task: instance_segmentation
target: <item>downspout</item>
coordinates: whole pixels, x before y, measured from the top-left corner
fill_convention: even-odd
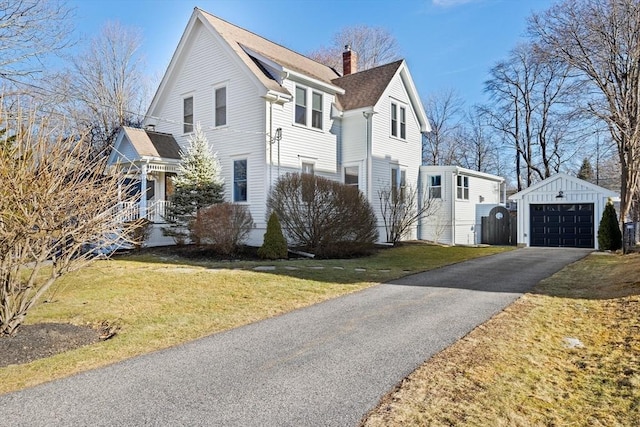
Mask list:
[[[452,198],[451,221],[451,227],[452,245],[456,246],[455,235],[455,211],[457,200],[456,196],[457,188],[457,183],[456,179],[457,175],[454,171],[452,174]]]
[[[368,111],[364,111],[363,114],[366,120],[365,134],[366,152],[366,170],[367,182],[366,189],[367,197],[371,203],[373,203],[372,186],[372,135],[371,117],[376,113],[372,110]]]
[[[269,137],[268,141],[269,147],[269,184],[268,188],[271,188],[273,181],[273,176],[272,172],[273,168],[273,152],[272,154],[273,146],[273,100],[268,99],[269,105]]]

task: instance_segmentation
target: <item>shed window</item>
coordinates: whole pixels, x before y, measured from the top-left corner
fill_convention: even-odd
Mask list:
[[[459,199],[468,200],[469,198],[469,178],[466,176],[457,175],[457,198]]]
[[[429,194],[429,198],[434,199],[438,199],[442,198],[442,194],[441,175],[430,176]]]

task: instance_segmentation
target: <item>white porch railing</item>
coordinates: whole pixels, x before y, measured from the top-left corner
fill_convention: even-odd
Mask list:
[[[154,223],[165,223],[164,217],[166,212],[166,208],[170,202],[163,200],[159,200],[147,205],[146,210],[145,218]],[[134,221],[141,218],[140,205],[138,202],[118,202],[117,208],[124,222]]]
[[[146,216],[149,221],[156,223],[164,223],[165,221],[166,208],[170,202],[163,200],[158,200],[147,206],[147,214]]]

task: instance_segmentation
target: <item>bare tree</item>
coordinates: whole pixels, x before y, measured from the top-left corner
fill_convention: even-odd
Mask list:
[[[131,241],[138,224],[123,222],[123,212],[117,209],[118,196],[127,192],[119,192],[120,176],[104,175],[105,160],[96,160],[81,142],[82,136],[71,133],[65,128],[55,128],[34,112],[6,111],[0,101],[0,115],[7,141],[0,150],[0,251],[0,337],[14,335],[29,311],[62,275],[81,268],[97,256]]]
[[[309,53],[309,57],[328,66],[332,67],[340,73],[342,73],[342,54],[346,45],[349,45],[353,51],[357,54],[357,70],[361,71],[392,62],[396,60],[400,59],[398,42],[394,36],[387,30],[381,27],[373,27],[365,25],[358,25],[344,28],[333,36],[333,43],[328,46],[321,47]]]
[[[533,53],[532,46],[523,43],[514,49],[507,60],[500,62],[490,70],[491,77],[486,83],[486,89],[491,95],[493,103],[490,107],[485,107],[484,112],[490,118],[489,122],[515,151],[518,190],[529,186],[536,181],[549,177],[553,173],[559,171],[561,165],[568,160],[568,148],[573,141],[570,134],[572,112],[568,105],[574,87],[571,83],[568,66]],[[526,171],[522,179],[522,168]]]
[[[139,52],[142,40],[140,31],[134,28],[125,27],[117,22],[108,22],[102,29],[99,35],[92,39],[88,48],[73,59],[73,69],[68,79],[68,86],[73,102],[70,107],[71,115],[75,117],[81,127],[87,129],[92,145],[99,151],[110,146],[119,128],[124,125],[137,126],[141,124],[146,101],[145,80],[142,70],[143,62]]]
[[[495,140],[495,136],[491,133],[492,128],[485,121],[486,118],[478,108],[474,108],[466,114],[464,122],[460,131],[455,135],[455,140],[458,162],[462,167],[483,172],[499,174],[501,169],[499,162],[499,154],[500,146]]]
[[[423,137],[423,164],[428,165],[450,165],[459,163],[457,157],[458,153],[456,145],[459,140],[464,101],[454,90],[444,90],[430,95],[424,103],[426,115],[429,119],[432,130]]]
[[[0,80],[12,82],[19,82],[24,78],[40,73],[45,69],[45,60],[48,54],[60,52],[70,44],[69,36],[73,28],[70,21],[71,17],[71,11],[64,3],[56,0],[0,0]]]
[[[386,232],[386,241],[395,244],[399,242],[419,220],[424,219],[436,214],[439,208],[439,205],[434,198],[426,197],[420,197],[418,189],[411,186],[396,188],[388,186],[378,190],[378,196],[380,204],[380,208]]]
[[[539,14],[535,14],[530,18],[529,29],[537,43],[537,48],[549,56],[563,62],[579,72],[584,82],[584,93],[588,94],[586,106],[589,112],[606,123],[617,148],[621,169],[621,196],[620,219],[626,218],[638,193],[640,175],[640,2],[636,0],[566,0]]]

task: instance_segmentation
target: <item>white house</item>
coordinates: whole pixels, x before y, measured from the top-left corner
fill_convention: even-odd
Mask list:
[[[619,200],[619,195],[614,192],[569,175],[558,173],[528,188],[510,196],[509,199],[517,202],[518,217],[517,234],[518,245],[525,246],[573,247],[598,249],[597,232],[604,209],[609,199],[615,201]]]
[[[425,189],[421,197],[429,199],[432,206],[428,214],[419,221],[418,238],[445,244],[476,244],[481,243],[481,231],[482,217],[488,216],[491,210],[497,206],[504,206],[504,178],[489,174],[455,166],[420,166],[420,177],[421,187]]]
[[[365,194],[378,214],[381,239],[385,236],[379,210],[378,189],[388,186],[417,185],[421,161],[421,134],[431,130],[406,62],[402,60],[360,72],[356,70],[356,53],[347,48],[343,54],[345,75],[341,76],[333,69],[199,9],[195,8],[147,113],[145,124],[147,131],[122,129],[110,163],[127,169],[140,180],[142,189],[153,188],[153,197],[142,200],[140,213],[153,212],[153,220],[161,222],[162,215],[158,214],[170,193],[167,176],[175,172],[176,158],[158,149],[152,155],[134,147],[153,146],[159,135],[166,137],[163,143],[185,149],[195,124],[199,122],[221,164],[227,200],[248,205],[256,226],[249,239],[249,244],[260,244],[266,228],[266,199],[271,186],[280,176],[288,172],[312,173],[356,186]],[[414,229],[410,238],[417,237]]]

